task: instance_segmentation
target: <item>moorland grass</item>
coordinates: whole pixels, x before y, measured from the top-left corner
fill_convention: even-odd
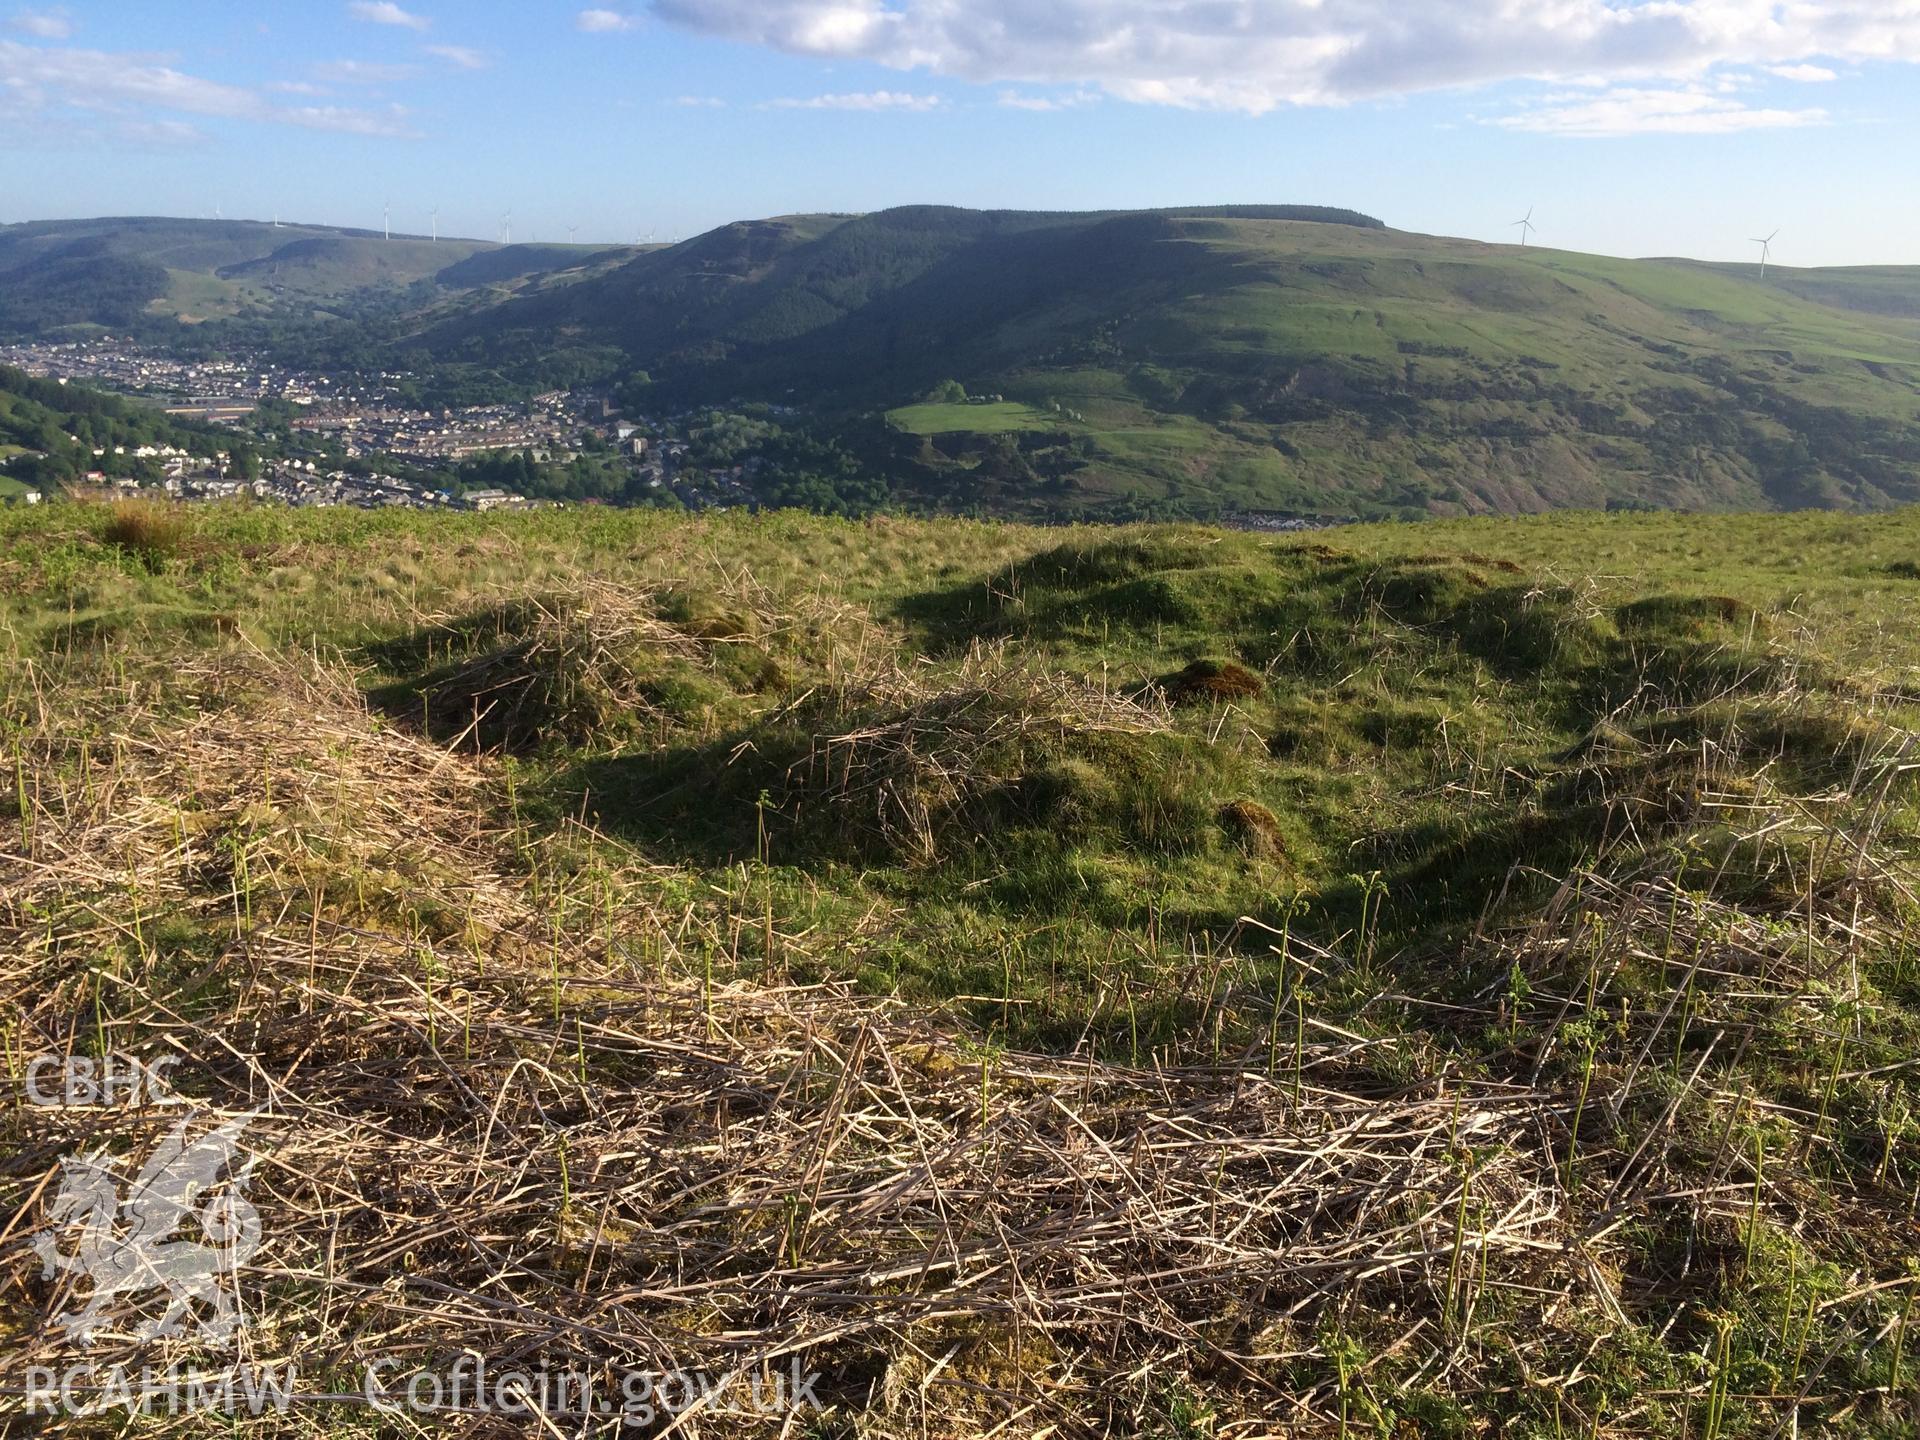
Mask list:
[[[181,509],[170,548],[121,545],[99,510],[3,516],[7,1054],[223,1038],[193,1082],[226,1101],[251,1076],[300,1076],[284,1142],[390,1245],[429,1212],[461,1217],[415,1256],[411,1299],[383,1309],[389,1271],[313,1310],[312,1266],[289,1254],[274,1323],[321,1325],[345,1367],[353,1327],[401,1327],[427,1347],[494,1331],[445,1299],[491,1283],[555,1333],[588,1322],[600,1359],[663,1335],[703,1359],[800,1346],[841,1379],[834,1422],[864,1433],[975,1434],[1018,1415],[1072,1432],[1157,1434],[1286,1414],[1303,1433],[1740,1434],[1894,1434],[1911,1425],[1920,1004],[1918,587],[1895,569],[1920,551],[1920,516],[1593,516],[1363,528],[1280,538],[1183,528],[1041,531],[967,523],[565,513],[492,519]],[[2,1179],[22,1204],[61,1137],[21,1109]],[[685,1283],[705,1297],[595,1311],[601,1293],[656,1296]]]

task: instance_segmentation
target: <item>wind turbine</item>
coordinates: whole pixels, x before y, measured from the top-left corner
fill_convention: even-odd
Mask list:
[[[569,225],[567,228],[568,244],[572,246],[578,226]]]
[[[1766,273],[1766,268],[1770,255],[1770,245],[1780,232],[1777,228],[1770,236],[1762,238],[1754,238],[1751,243],[1761,245],[1761,255],[1759,275],[1763,280]]]
[[[1510,228],[1518,228],[1521,232],[1521,238],[1520,243],[1523,248],[1527,245],[1529,235],[1537,229],[1531,222],[1531,216],[1535,207],[1531,207],[1523,218],[1513,223]]]
[[[390,218],[390,202],[384,202],[383,207],[383,230],[384,238],[390,241],[391,237]]]
[[[437,243],[437,230],[438,208],[436,207],[431,212],[431,238],[434,243]]]
[[[506,245],[511,243],[511,211],[509,208],[502,217],[501,244]]]

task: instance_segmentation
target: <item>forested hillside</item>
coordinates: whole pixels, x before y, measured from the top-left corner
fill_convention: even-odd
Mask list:
[[[35,378],[13,367],[0,367],[0,475],[28,486],[51,488],[77,480],[93,469],[111,476],[158,475],[157,467],[132,454],[142,446],[170,446],[199,457],[245,450],[247,445],[232,433],[173,419],[157,408],[71,384]]]

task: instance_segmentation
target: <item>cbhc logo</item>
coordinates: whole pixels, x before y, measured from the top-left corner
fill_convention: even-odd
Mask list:
[[[168,1054],[147,1063],[121,1054],[104,1057],[41,1055],[30,1062],[26,1071],[26,1094],[30,1104],[45,1107],[112,1107],[156,1103],[173,1097],[165,1078],[179,1062],[179,1056]]]

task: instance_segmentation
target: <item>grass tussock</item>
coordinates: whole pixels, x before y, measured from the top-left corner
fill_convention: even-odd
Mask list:
[[[1099,806],[1108,779],[1089,758],[1171,730],[1163,710],[1103,687],[1011,663],[1002,652],[979,652],[937,688],[923,688],[904,675],[872,697],[836,700],[837,722],[814,727],[805,755],[788,767],[780,792],[793,805],[823,805],[834,814],[831,824],[867,831],[912,863],[930,864],[961,841],[1022,815],[1088,826]]]
[[[657,713],[656,702],[674,677],[697,673],[707,656],[695,637],[659,617],[651,597],[604,585],[578,596],[534,598],[498,607],[489,614],[439,626],[449,649],[462,644],[477,651],[395,689],[389,701],[403,715],[415,695],[425,729],[453,746],[524,753],[546,746],[581,746],[632,731]]]
[[[99,533],[102,541],[136,560],[150,571],[158,572],[180,553],[191,531],[189,522],[178,506],[158,502],[136,500],[116,502],[108,507]]]
[[[801,616],[780,610],[745,577],[736,577],[724,595],[678,587],[639,588],[588,580],[564,594],[523,595],[432,620],[368,651],[377,666],[401,676],[381,689],[380,698],[398,717],[417,718],[427,732],[456,747],[523,754],[560,747],[578,748],[678,730],[698,732],[737,695],[777,694],[789,684],[784,656],[840,646],[857,613],[846,607],[817,606]]]

